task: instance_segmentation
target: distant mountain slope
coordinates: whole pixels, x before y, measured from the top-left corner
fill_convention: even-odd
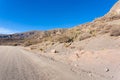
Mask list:
[[[6,45],[18,45],[16,44],[20,45],[26,43],[30,44],[31,43],[37,43],[42,41],[42,39],[47,38],[51,36],[55,37],[53,36],[55,35],[59,35],[65,32],[67,30],[65,29],[56,29],[56,30],[42,31],[31,31],[22,33],[10,34],[11,35],[7,34],[8,35],[4,34],[0,34],[0,44],[3,45],[1,44]]]
[[[31,32],[19,33],[7,35],[2,35],[1,33],[0,38],[7,39],[22,39],[30,37],[37,34],[42,33],[41,31],[29,31]]]

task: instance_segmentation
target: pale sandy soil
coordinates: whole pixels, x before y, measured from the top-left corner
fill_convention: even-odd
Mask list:
[[[74,73],[70,70],[70,67],[58,62],[53,62],[52,60],[45,58],[41,56],[39,57],[34,54],[24,50],[19,47],[3,46],[1,46],[0,49],[0,80],[80,80],[80,77]]]
[[[50,45],[47,43],[40,44],[29,47],[24,48],[24,47],[1,46],[0,47],[0,80],[120,80],[120,75],[119,77],[120,71],[120,37],[111,37],[107,35],[103,35],[101,36],[96,36],[96,37],[85,40],[78,42],[74,42],[69,45],[70,44],[61,44],[57,43]],[[45,50],[44,51],[40,51],[41,47],[47,47],[43,49]]]
[[[71,71],[73,72],[81,78],[80,80],[120,80],[120,75],[119,77],[120,71],[120,37],[111,37],[107,35],[101,35],[88,39],[78,42],[76,42],[72,43],[69,47],[65,47],[65,44],[61,44],[57,43],[45,49],[47,50],[42,52],[40,50],[41,44],[36,45],[32,46],[36,49],[31,50],[39,56],[45,56],[46,58],[50,58],[51,60],[60,62],[70,66],[71,67]],[[56,53],[52,52],[55,50],[59,52]],[[44,46],[43,43],[42,45]],[[75,48],[70,48],[73,47]]]

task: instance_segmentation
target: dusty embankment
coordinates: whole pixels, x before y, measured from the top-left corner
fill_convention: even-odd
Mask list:
[[[119,71],[120,67],[120,62],[119,64],[120,58],[120,37],[113,37],[106,35],[101,35],[99,36],[98,36],[81,41],[77,42],[61,44],[58,43],[50,45],[46,45],[49,46],[45,48],[44,46],[49,43],[45,43],[31,46],[30,49],[37,54],[40,55],[44,56],[51,59],[55,61],[59,61],[68,65],[71,66],[71,70],[82,78],[82,80],[84,79],[87,80],[119,80],[120,78],[118,74],[120,73]],[[85,79],[85,76],[82,76],[85,71],[85,75],[87,74],[88,75]],[[101,78],[103,79],[100,79]]]

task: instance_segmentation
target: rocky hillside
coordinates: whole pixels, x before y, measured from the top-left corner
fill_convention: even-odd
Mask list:
[[[110,16],[115,15],[120,15],[120,0],[117,0],[119,1],[115,4],[107,15],[112,15]]]
[[[59,29],[47,31],[34,31],[22,33],[15,34],[9,35],[0,35],[0,44],[3,45],[22,45],[27,46],[35,44],[44,42],[48,41],[52,42],[67,43],[71,43],[71,42],[84,40],[88,38],[95,37],[99,35],[109,34],[111,36],[120,36],[120,1],[118,1],[108,13],[104,16],[100,18],[98,18],[91,22],[84,24],[73,27],[75,28],[65,29]]]

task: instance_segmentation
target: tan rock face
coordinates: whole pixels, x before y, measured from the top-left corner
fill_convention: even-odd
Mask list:
[[[120,0],[118,0],[118,1],[112,8],[108,14],[113,15],[120,15]]]

